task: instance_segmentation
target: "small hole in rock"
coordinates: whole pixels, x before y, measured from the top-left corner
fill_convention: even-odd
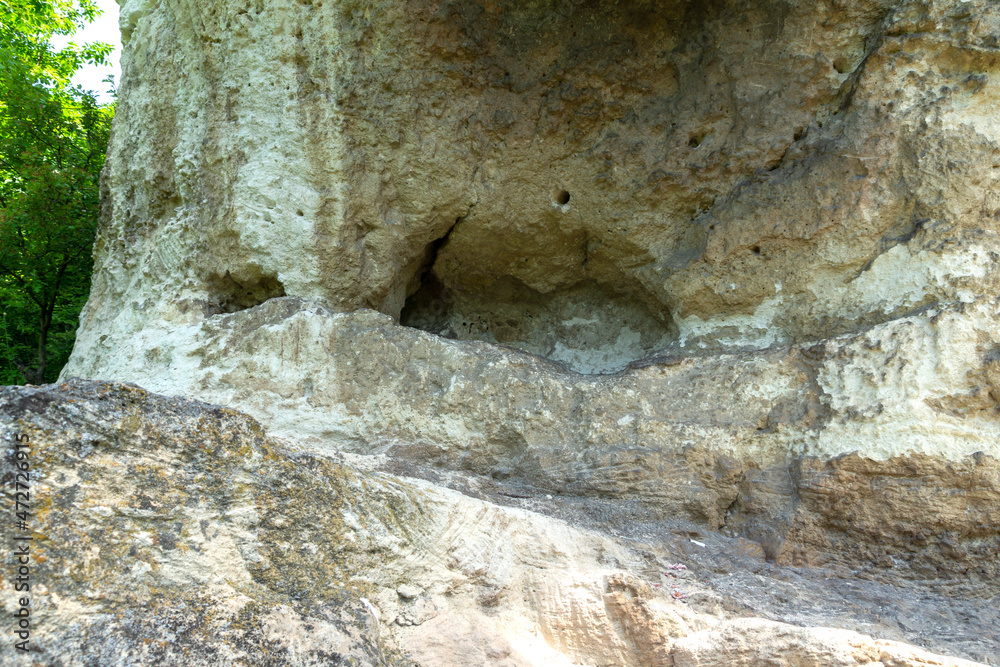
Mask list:
[[[558,205],[563,206],[567,204],[570,200],[570,193],[565,190],[559,190],[554,193],[553,198],[553,202]]]
[[[296,213],[299,217],[304,216],[304,212],[301,210],[297,210]]]
[[[760,255],[761,253],[761,249],[759,245],[756,245],[751,248],[752,252],[756,255]]]

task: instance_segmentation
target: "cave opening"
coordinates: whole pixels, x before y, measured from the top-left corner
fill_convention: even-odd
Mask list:
[[[482,341],[518,349],[561,363],[569,369],[583,374],[608,374],[623,370],[633,362],[655,355],[671,345],[677,338],[677,328],[668,314],[655,312],[639,299],[591,280],[543,294],[508,276],[499,279],[484,291],[470,291],[448,286],[430,270],[425,273],[418,289],[406,300],[399,323],[450,339]]]
[[[228,269],[223,274],[213,273],[206,279],[206,288],[207,294],[204,307],[206,316],[239,312],[259,305],[270,299],[286,296],[284,285],[275,274],[264,273],[259,268],[251,267],[234,276]]]

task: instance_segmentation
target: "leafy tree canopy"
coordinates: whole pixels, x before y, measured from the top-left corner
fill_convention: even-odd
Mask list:
[[[113,48],[106,44],[70,45],[58,51],[48,41],[55,35],[69,35],[99,14],[93,0],[0,0],[0,384],[53,381],[71,350],[79,313],[86,299],[92,267],[91,253],[99,206],[99,181],[114,105],[99,105],[93,94],[69,83],[73,73],[84,63],[103,64]]]
[[[75,31],[96,18],[100,12],[93,0],[0,0],[0,66],[5,74],[15,71],[24,71],[38,81],[65,86],[74,73],[85,63],[104,64],[114,48],[109,44],[97,43],[80,46],[73,44],[59,51],[53,49],[49,40],[56,35],[72,35]]]

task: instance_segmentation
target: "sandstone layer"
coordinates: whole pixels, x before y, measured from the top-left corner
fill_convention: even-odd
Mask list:
[[[680,667],[723,665],[814,667],[974,665],[897,641],[905,638],[987,659],[996,648],[997,607],[982,598],[963,600],[904,582],[888,585],[861,576],[850,583],[833,569],[769,566],[757,546],[739,539],[691,533],[707,542],[662,534],[628,538],[582,527],[587,515],[571,503],[561,506],[565,519],[496,503],[506,497],[482,488],[492,502],[372,468],[372,461],[306,453],[267,435],[256,420],[228,408],[147,393],[136,386],[77,381],[57,387],[0,389],[0,438],[11,447],[16,436],[30,444],[31,492],[36,513],[30,518],[33,651],[24,657],[7,641],[0,646],[0,660],[10,665],[450,665],[454,666],[601,665]],[[20,470],[9,455],[2,463],[5,487]],[[0,533],[6,544],[23,532],[4,521]]]
[[[247,412],[304,457],[350,456],[353,465],[424,482],[426,490],[461,502],[513,503],[612,539],[639,540],[653,552],[687,535],[701,544],[742,545],[768,565],[936,594],[934,609],[995,599],[1000,592],[1000,5],[986,0],[128,0],[121,6],[124,72],[106,173],[92,293],[71,360],[62,375],[140,384],[149,391],[191,397]],[[772,633],[769,625],[700,628],[705,634],[690,649],[669,642],[695,632],[658,629],[657,639],[629,639],[638,659],[603,653],[613,640],[559,639],[543,632],[543,645],[575,664],[628,664],[649,659],[641,646],[670,646],[672,660],[702,660],[699,646],[722,646],[733,633]],[[877,638],[828,640],[866,647],[844,654],[876,661],[883,641],[898,639],[935,644],[940,652],[995,662],[996,632],[983,633],[982,643],[929,635],[926,624],[856,627],[845,621],[789,615],[769,619],[807,626],[840,626]],[[781,629],[782,642],[825,646],[823,633]],[[454,610],[441,616],[472,631],[480,625]],[[552,593],[552,605],[571,605],[573,586]],[[399,638],[400,651],[418,651],[416,639]],[[449,664],[424,653],[421,664]]]

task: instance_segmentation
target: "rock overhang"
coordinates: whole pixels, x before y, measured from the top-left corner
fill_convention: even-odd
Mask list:
[[[977,262],[977,254],[996,252],[987,214],[958,204],[988,198],[996,179],[991,170],[952,156],[990,153],[996,145],[989,125],[953,122],[992,99],[992,83],[978,71],[988,65],[990,9],[963,16],[942,3],[918,7],[912,3],[652,2],[550,4],[513,2],[414,2],[151,5],[123,13],[145,40],[131,47],[136,64],[124,79],[121,130],[109,171],[108,267],[122,261],[138,279],[131,292],[159,292],[170,305],[153,320],[197,318],[197,303],[216,313],[220,281],[274,281],[262,293],[315,299],[339,311],[370,307],[428,330],[520,347],[588,372],[613,372],[643,357],[696,347],[721,349],[802,342],[869,326],[930,303],[956,301],[970,281],[958,272],[930,281],[927,274],[966,261],[985,268],[971,283],[992,283],[991,263]],[[872,282],[917,283],[910,292],[857,285],[876,267],[893,264]],[[146,127],[132,126],[128,108],[153,96],[157,106],[130,115]],[[894,263],[885,257],[901,246],[906,252]],[[927,128],[935,128],[941,141],[926,141]]]
[[[961,457],[976,451],[994,452],[989,364],[996,252],[994,130],[977,115],[992,98],[989,29],[998,19],[991,5],[957,13],[949,3],[670,3],[546,3],[408,2],[221,4],[159,3],[122,13],[135,18],[108,169],[93,291],[66,375],[117,377],[167,391],[235,401],[279,425],[297,423],[312,441],[341,439],[362,450],[399,437],[464,451],[496,440],[546,448],[564,440],[556,425],[527,427],[520,412],[537,410],[544,393],[512,401],[512,386],[553,387],[557,396],[634,392],[640,399],[584,408],[577,442],[642,443],[675,450],[693,442],[776,461],[805,454],[889,456],[910,451]],[[413,413],[410,427],[364,410],[378,404]],[[607,414],[608,430],[590,428]]]

